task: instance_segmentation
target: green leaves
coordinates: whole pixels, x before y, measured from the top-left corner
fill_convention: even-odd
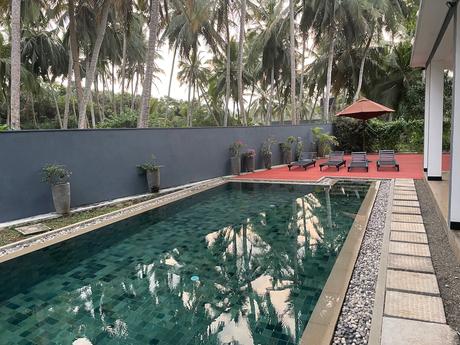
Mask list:
[[[49,164],[42,168],[42,181],[54,185],[63,184],[69,182],[72,172],[63,165]]]

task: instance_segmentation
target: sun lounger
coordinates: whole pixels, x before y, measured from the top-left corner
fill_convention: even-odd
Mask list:
[[[379,153],[379,158],[376,164],[377,164],[377,169],[378,171],[380,167],[389,167],[396,168],[398,172],[399,170],[399,164],[396,162],[394,150],[380,150]]]
[[[289,171],[293,167],[300,166],[298,167],[303,167],[306,171],[309,166],[316,166],[316,152],[302,152],[300,155],[299,159],[288,164]]]
[[[368,170],[368,161],[366,152],[352,152],[351,157],[352,155],[352,160],[348,168],[348,172],[349,171],[354,168],[359,168],[366,169],[367,172]]]
[[[328,161],[325,162],[320,164],[320,169],[322,172],[322,167],[325,166],[329,167],[332,166],[336,167],[338,171],[342,165],[346,167],[346,162],[344,159],[344,151],[332,151],[329,156]]]

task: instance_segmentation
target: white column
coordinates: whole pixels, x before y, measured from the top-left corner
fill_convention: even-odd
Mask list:
[[[460,6],[457,5],[454,18],[454,69],[453,92],[453,105],[451,121],[451,167],[449,201],[449,220],[450,228],[453,229],[460,230],[460,11]]]
[[[428,137],[429,121],[429,113],[430,87],[429,89],[430,82],[430,78],[431,68],[432,67],[428,66],[427,67],[424,74],[425,76],[425,102],[424,125],[424,158],[423,167],[425,172],[427,172],[428,164],[428,141],[429,135]]]
[[[444,70],[442,65],[436,61],[432,61],[427,70],[429,73],[429,115],[428,138],[428,155],[427,160],[428,176],[428,180],[442,180],[442,144],[443,122],[443,99],[444,77]]]

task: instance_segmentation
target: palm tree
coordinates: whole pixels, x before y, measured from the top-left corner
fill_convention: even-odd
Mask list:
[[[21,72],[21,46],[20,48],[21,40],[21,0],[12,0],[11,7],[11,78],[10,95],[11,99],[10,104],[11,108],[10,123],[11,128],[17,130],[21,129],[20,120],[20,94]]]
[[[148,121],[149,107],[151,95],[151,89],[153,77],[154,63],[155,53],[157,41],[158,28],[159,20],[159,0],[151,0],[150,7],[149,39],[148,43],[146,67],[145,68],[145,73],[139,118],[138,119],[138,128],[144,128],[148,127]]]
[[[243,56],[245,33],[246,9],[246,0],[241,0],[240,18],[239,29],[239,42],[238,59],[237,66],[238,70],[237,75],[238,86],[238,90],[239,110],[243,125],[247,125],[247,120],[244,105],[243,90],[244,92],[243,81]]]
[[[295,51],[295,27],[294,0],[289,0],[289,7],[290,29],[290,57],[291,79],[291,120],[293,125],[295,125],[299,122],[297,121],[296,102],[296,74]]]
[[[209,6],[209,2],[205,0],[197,0],[182,2],[177,0],[172,2],[173,9],[170,15],[170,20],[165,31],[164,36],[168,39],[170,47],[177,47],[183,63],[188,62],[194,64],[199,62],[198,52],[200,41],[200,37],[203,37],[205,41],[211,48],[212,52],[217,52],[217,44],[221,39],[215,31],[212,25],[212,18]],[[194,85],[194,79],[188,79],[189,87],[188,93],[187,126],[192,127],[192,111],[191,92],[195,90]],[[196,71],[196,66],[192,66],[191,69]]]

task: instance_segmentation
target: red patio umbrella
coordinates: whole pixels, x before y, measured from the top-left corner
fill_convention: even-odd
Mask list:
[[[357,101],[343,110],[336,114],[336,116],[343,116],[363,120],[365,126],[365,121],[375,117],[377,117],[390,112],[394,112],[394,110],[365,98],[362,98]],[[364,151],[365,137],[363,131],[363,149]]]

